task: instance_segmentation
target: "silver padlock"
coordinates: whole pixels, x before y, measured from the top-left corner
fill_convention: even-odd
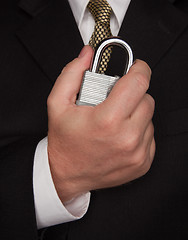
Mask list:
[[[119,38],[113,37],[105,40],[101,42],[101,43],[98,47],[94,55],[93,62],[91,66],[91,69],[85,72],[80,90],[78,98],[76,102],[77,105],[83,105],[94,106],[99,104],[105,100],[109,94],[113,87],[120,77],[118,76],[114,76],[114,77],[103,74],[101,74],[97,73],[100,64],[100,60],[102,55],[106,48],[110,46],[117,46],[121,47],[126,51],[127,51],[128,60],[125,62],[127,63],[125,67],[124,74],[126,74],[131,66],[133,61],[133,55],[132,51],[130,47],[126,42]]]

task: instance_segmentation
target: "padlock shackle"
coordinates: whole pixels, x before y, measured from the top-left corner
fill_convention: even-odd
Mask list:
[[[99,60],[101,57],[105,49],[109,47],[110,46],[118,46],[122,48],[126,51],[127,51],[128,55],[128,60],[124,74],[126,74],[131,66],[133,62],[133,55],[132,51],[130,47],[126,42],[121,39],[117,37],[110,37],[101,42],[97,49],[96,50],[93,60],[93,62],[90,71],[96,73],[100,64]]]

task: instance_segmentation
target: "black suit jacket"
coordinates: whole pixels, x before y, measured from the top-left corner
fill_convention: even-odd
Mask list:
[[[154,162],[149,172],[141,178],[120,187],[92,192],[91,202],[87,213],[81,220],[56,226],[41,230],[40,234],[41,239],[68,239],[72,240],[79,239],[85,240],[124,239],[130,240],[145,239],[188,239],[188,188],[188,67],[187,63],[188,55],[188,42],[187,19],[188,4],[187,0],[172,1],[164,0],[132,0],[120,31],[119,35],[131,45],[135,58],[143,59],[151,66],[153,73],[149,92],[154,98],[156,102],[156,108],[154,116],[155,135],[157,147]],[[0,221],[0,239],[36,240],[38,236],[36,226],[33,196],[32,177],[33,159],[36,146],[39,140],[46,136],[48,128],[46,100],[53,85],[63,66],[77,56],[82,47],[83,43],[67,1],[63,0],[7,0],[0,6],[0,25],[1,29],[0,46],[0,155]],[[113,65],[112,70],[117,71],[118,66]]]

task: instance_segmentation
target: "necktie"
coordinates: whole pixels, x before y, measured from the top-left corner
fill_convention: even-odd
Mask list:
[[[112,36],[112,34],[110,28],[110,18],[112,11],[112,9],[106,0],[90,0],[87,6],[90,12],[93,16],[95,21],[95,24],[94,31],[90,39],[89,44],[91,46],[95,49],[98,44],[104,39],[108,37]],[[98,72],[100,73],[104,73],[106,71],[107,65],[109,61],[112,50],[112,47],[108,47],[104,52],[101,59],[99,70]]]

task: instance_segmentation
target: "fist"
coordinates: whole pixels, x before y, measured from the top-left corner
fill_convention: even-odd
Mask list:
[[[77,106],[75,103],[77,95],[79,91],[84,71],[89,68],[93,52],[89,46],[84,47],[79,56],[65,67],[56,82],[48,98],[48,116],[49,120],[48,143],[48,153],[50,166],[53,179],[56,189],[61,200],[65,202],[85,192],[92,190],[117,186],[133,180],[145,174],[149,169],[152,163],[155,151],[154,130],[152,122],[152,118],[154,110],[154,101],[152,97],[146,93],[149,86],[151,71],[147,64],[143,61],[137,60],[126,75],[118,81],[105,101],[95,107],[89,106]]]

